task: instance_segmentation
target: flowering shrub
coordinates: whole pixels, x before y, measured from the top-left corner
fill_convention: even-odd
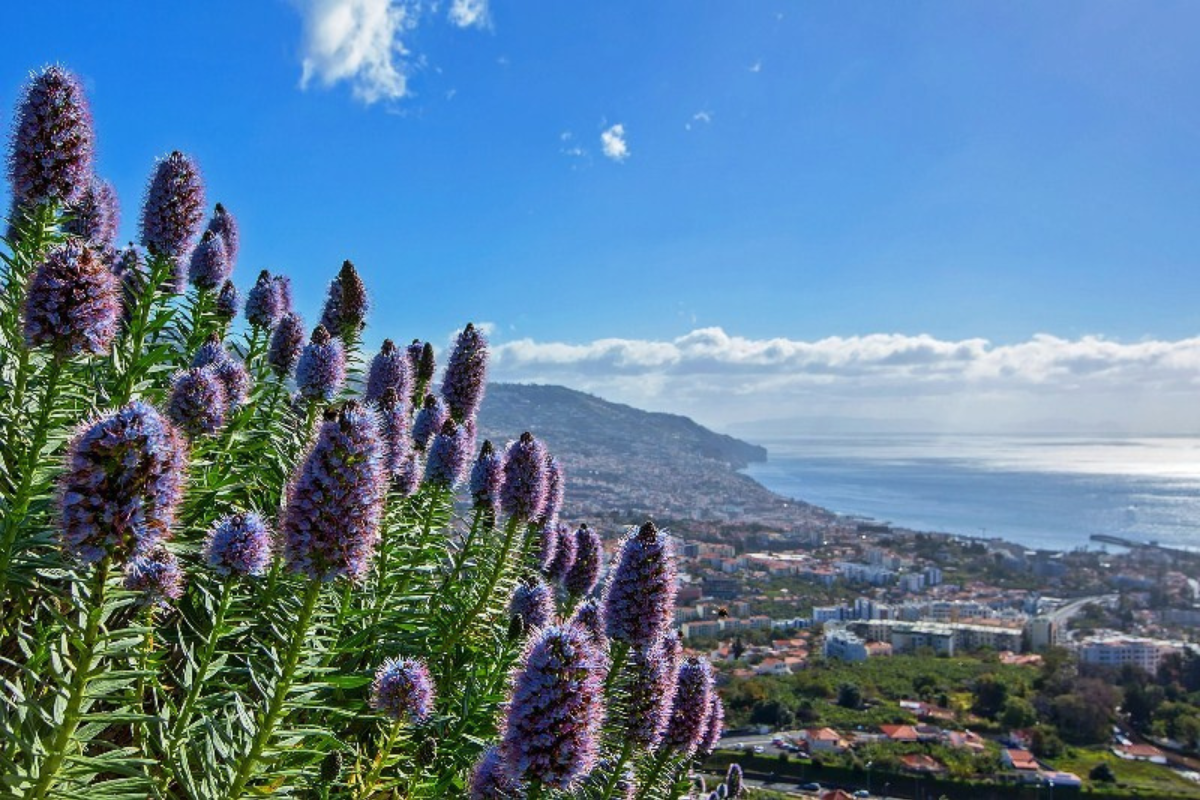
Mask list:
[[[140,212],[141,248],[115,249],[117,197],[92,171],[94,135],[81,81],[58,66],[34,75],[17,111],[8,172],[14,198],[0,277],[0,772],[6,797],[229,798],[252,796],[450,798],[676,798],[690,792],[686,769],[718,739],[723,713],[707,663],[684,656],[671,629],[676,570],[670,538],[649,522],[624,536],[608,569],[597,531],[558,521],[567,483],[558,461],[531,432],[504,446],[476,442],[476,415],[485,391],[489,347],[482,331],[468,324],[452,347],[438,384],[434,347],[417,339],[405,349],[389,340],[368,360],[361,347],[370,305],[367,289],[350,261],[334,277],[320,323],[308,329],[293,308],[288,278],[260,272],[237,321],[238,222],[220,203],[205,226],[205,186],[196,160],[176,151],[155,163]]]

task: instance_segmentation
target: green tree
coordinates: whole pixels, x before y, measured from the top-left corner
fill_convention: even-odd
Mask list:
[[[838,691],[837,704],[843,708],[852,709],[859,709],[862,705],[863,698],[861,690],[856,684],[850,683],[844,683],[839,686]]]
[[[1033,706],[1023,698],[1015,697],[1009,697],[1000,716],[1001,725],[1010,730],[1014,730],[1027,728],[1037,723],[1037,713]]]
[[[976,680],[972,690],[974,699],[972,710],[977,714],[989,719],[995,719],[1003,710],[1008,700],[1009,686],[1000,678],[990,673],[981,676]]]

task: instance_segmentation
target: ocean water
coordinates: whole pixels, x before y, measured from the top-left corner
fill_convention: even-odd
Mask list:
[[[757,442],[769,448],[769,461],[749,467],[746,473],[777,493],[819,505],[842,514],[859,515],[917,530],[943,531],[970,536],[998,536],[1030,546],[1066,550],[1082,546],[1099,547],[1087,538],[1095,533],[1192,549],[1200,547],[1200,437],[1105,438],[1064,436],[868,435],[808,435]]]

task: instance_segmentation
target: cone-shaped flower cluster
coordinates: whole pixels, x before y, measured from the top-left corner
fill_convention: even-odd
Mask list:
[[[94,130],[89,106],[78,77],[56,64],[44,69],[26,85],[18,105],[8,161],[10,186],[17,205],[31,206],[50,201],[66,204],[74,203],[88,187],[92,174],[94,155]]]
[[[342,345],[331,337],[327,329],[322,325],[318,325],[314,330],[308,345],[304,347],[296,366],[296,383],[301,396],[306,400],[329,402],[335,398],[345,381],[346,365]]]
[[[245,403],[250,387],[250,379],[249,374],[241,360],[229,353],[225,348],[217,335],[213,334],[197,352],[192,361],[192,367],[208,367],[213,369],[225,388],[225,394],[228,410],[236,409]]]
[[[215,314],[222,321],[226,323],[230,322],[236,317],[239,304],[239,293],[231,279],[226,279],[219,290],[215,303]]]
[[[424,451],[428,446],[430,441],[443,427],[448,418],[445,406],[439,398],[429,393],[425,398],[422,408],[418,412],[413,425],[413,442],[416,449]]]
[[[160,545],[143,554],[135,556],[126,564],[123,588],[141,594],[137,604],[144,606],[167,606],[182,596],[184,588],[184,575],[176,557],[164,547]]]
[[[117,333],[121,311],[120,297],[117,279],[93,249],[77,240],[70,240],[52,250],[34,273],[29,283],[24,310],[24,336],[29,347],[48,346],[57,356],[66,357],[82,353],[103,354],[108,352]]]
[[[548,478],[545,449],[529,432],[524,432],[519,439],[508,446],[504,467],[504,479],[501,491],[501,507],[506,514],[522,522],[532,521],[545,504]]]
[[[93,177],[79,197],[69,208],[69,218],[63,224],[64,231],[81,239],[102,254],[106,260],[111,260],[115,247],[115,241],[119,224],[119,202],[114,188],[109,182]]]
[[[521,800],[526,796],[522,786],[507,774],[498,746],[494,746],[485,751],[473,769],[469,784],[469,800]]]
[[[622,543],[616,566],[610,574],[605,592],[605,613],[609,638],[634,646],[646,648],[654,644],[672,624],[677,576],[673,547],[667,534],[658,530],[652,522],[647,522],[635,533],[626,537]]]
[[[383,392],[379,402],[380,434],[383,448],[384,470],[390,479],[395,480],[406,465],[411,446],[407,408],[394,388],[389,388]]]
[[[304,460],[289,489],[281,528],[284,541],[284,556],[291,568],[312,578],[327,581],[342,575],[357,580],[366,574],[379,539],[380,520],[386,485],[376,419],[373,414],[350,401],[322,424],[316,442]]]
[[[538,519],[543,524],[553,526],[558,525],[558,518],[564,499],[565,481],[561,465],[553,455],[546,455],[546,492],[543,504],[538,513]]]
[[[353,264],[347,260],[330,286],[328,296],[322,312],[321,324],[333,335],[347,341],[355,340],[364,326],[368,307],[368,299],[365,286]]]
[[[503,480],[503,459],[495,450],[490,440],[485,440],[470,475],[470,492],[475,508],[485,510],[493,519],[499,510],[500,500],[500,491]]]
[[[264,574],[271,561],[274,548],[273,535],[265,520],[256,512],[242,512],[223,517],[214,524],[207,533],[203,553],[204,560],[215,573],[223,577],[234,576],[260,576]]]
[[[236,220],[221,203],[216,203],[212,217],[209,221],[206,231],[217,235],[223,242],[228,259],[231,265],[236,264],[240,243],[238,226]]]
[[[462,482],[474,443],[470,428],[466,425],[459,425],[452,419],[447,419],[440,432],[433,439],[428,449],[425,477],[426,483],[451,488]]]
[[[711,668],[706,661],[694,657],[688,659],[679,669],[670,717],[663,739],[664,746],[674,751],[688,755],[694,753],[705,737],[713,692],[713,680]]]
[[[245,310],[246,319],[252,326],[268,330],[276,327],[286,314],[291,313],[291,300],[290,283],[285,276],[272,276],[269,271],[263,269],[248,294]]]
[[[111,263],[111,269],[120,284],[121,306],[121,318],[127,322],[132,318],[132,312],[145,285],[146,275],[146,263],[144,252],[135,245],[131,244],[124,248],[118,250]]]
[[[384,662],[376,672],[372,686],[370,702],[373,709],[394,719],[416,724],[424,722],[433,711],[434,693],[433,683],[427,665],[418,658],[395,658]]]
[[[510,777],[523,782],[536,781],[549,788],[567,789],[593,770],[597,758],[603,713],[602,660],[586,634],[577,627],[550,626],[541,630],[526,646],[522,666],[516,674],[501,741],[502,760]]]
[[[483,399],[486,382],[488,355],[488,345],[486,339],[473,324],[468,324],[459,335],[447,363],[442,386],[442,394],[451,417],[460,422],[474,418]]]
[[[638,746],[651,749],[656,748],[661,740],[670,716],[672,699],[675,692],[676,668],[670,657],[656,644],[648,648],[634,647],[630,654],[628,665],[629,683],[623,702],[624,734]]]
[[[534,530],[535,542],[535,552],[538,568],[544,572],[548,571],[557,553],[560,535],[560,529],[555,525],[542,524]]]
[[[575,552],[573,563],[563,579],[563,585],[569,595],[577,597],[582,597],[590,594],[598,582],[601,568],[602,544],[599,535],[584,523],[574,532]]]
[[[211,291],[222,285],[232,274],[233,264],[230,258],[223,238],[210,231],[206,231],[197,247],[192,251],[189,269],[189,281],[198,288]]]
[[[574,565],[577,554],[577,541],[575,535],[563,525],[557,529],[556,544],[553,555],[546,570],[547,579],[557,583],[562,583],[567,575]]]
[[[400,400],[407,406],[411,391],[411,377],[407,358],[391,339],[385,339],[379,353],[371,360],[364,399],[368,402],[379,402],[386,390],[390,388],[395,390]]]
[[[191,158],[175,150],[168,156],[158,161],[147,189],[143,205],[141,222],[142,242],[151,252],[171,259],[175,266],[176,291],[183,288],[179,281],[182,276],[180,267],[189,254],[203,221],[204,189],[199,169]]]
[[[228,404],[225,386],[214,368],[208,366],[192,368],[176,373],[172,381],[172,387],[167,406],[167,415],[178,428],[190,438],[212,434],[219,430],[224,423]]]
[[[436,371],[436,360],[433,346],[430,342],[421,343],[416,341],[408,348],[411,359],[415,348],[420,345],[415,356],[413,370],[418,386],[427,386],[433,378]]]
[[[186,461],[185,449],[179,436],[153,407],[137,401],[82,428],[71,443],[62,485],[62,543],[68,554],[85,562],[95,562],[110,553],[120,561],[135,553],[143,553],[169,537],[182,491]]]
[[[267,362],[280,378],[287,377],[296,365],[304,347],[304,328],[303,321],[298,314],[289,312],[282,317],[272,334],[267,355]]]
[[[727,798],[740,798],[744,792],[743,771],[739,764],[731,764],[728,770],[725,781],[726,795]]]
[[[552,621],[554,614],[554,600],[549,586],[535,576],[530,576],[518,584],[511,598],[509,610],[510,616],[515,617],[519,620],[522,631],[543,628]]]
[[[724,729],[725,707],[719,695],[714,690],[710,697],[710,706],[704,732],[697,749],[698,755],[702,758],[709,756],[715,749]]]
[[[606,628],[603,613],[603,607],[596,598],[586,598],[576,609],[571,619],[571,624],[580,628],[586,632],[593,643],[599,649],[603,651],[607,646]]]
[[[393,479],[394,486],[398,492],[405,496],[412,496],[419,490],[422,473],[422,468],[417,452],[410,450],[404,457]]]

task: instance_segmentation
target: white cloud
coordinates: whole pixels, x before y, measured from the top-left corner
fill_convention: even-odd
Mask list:
[[[453,0],[449,10],[448,17],[453,24],[459,27],[486,27],[488,23],[488,0]]]
[[[762,71],[763,63],[761,59],[754,61],[754,63],[748,67],[748,71],[752,73],[759,73]]]
[[[922,417],[948,429],[1035,428],[1053,419],[1100,426],[1114,424],[1124,431],[1200,428],[1195,399],[1200,388],[1200,338],[1122,343],[1091,335],[1071,340],[1040,334],[1020,343],[997,345],[982,339],[943,340],[927,335],[876,334],[805,341],[785,339],[751,339],[730,335],[720,328],[701,328],[669,341],[610,338],[582,344],[517,340],[495,347],[495,379],[561,383],[646,408],[682,411],[714,424],[777,418],[823,416],[888,419]]]
[[[712,117],[711,112],[702,110],[694,114],[690,120],[684,126],[686,130],[691,130],[693,127],[693,123],[702,123],[706,125],[711,123]]]
[[[315,80],[327,87],[345,81],[351,84],[354,96],[368,104],[383,100],[396,100],[408,94],[403,61],[406,51],[401,40],[402,35],[414,22],[409,6],[392,0],[296,0],[302,16],[304,32],[302,88],[306,88]]]
[[[618,123],[613,125],[601,133],[601,144],[604,155],[613,161],[622,162],[630,156],[630,152],[626,139],[626,132],[623,124]]]

